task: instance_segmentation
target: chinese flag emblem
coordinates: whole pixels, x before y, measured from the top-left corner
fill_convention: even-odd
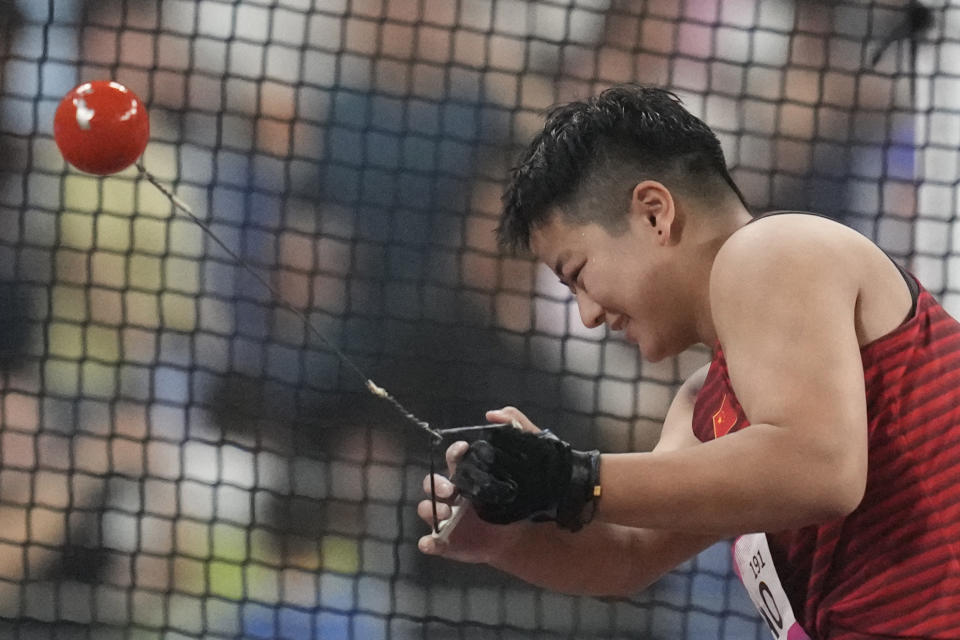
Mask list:
[[[720,437],[728,433],[735,425],[738,419],[737,413],[731,405],[728,394],[724,394],[721,403],[720,408],[713,414],[712,419],[715,437]]]

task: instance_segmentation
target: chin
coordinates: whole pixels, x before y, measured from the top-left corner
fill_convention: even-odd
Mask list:
[[[649,362],[654,363],[661,361],[668,355],[662,351],[664,350],[658,348],[654,345],[647,344],[641,341],[637,341],[637,346],[643,359]]]
[[[644,359],[651,363],[657,363],[669,357],[676,356],[684,350],[682,349],[676,349],[664,344],[648,344],[638,343],[638,347]]]
[[[657,363],[665,359],[671,354],[664,352],[646,352],[641,349],[641,354],[645,360],[651,363]]]

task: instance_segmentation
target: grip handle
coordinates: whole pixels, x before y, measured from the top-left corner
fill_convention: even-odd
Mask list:
[[[451,507],[452,513],[450,517],[438,523],[438,530],[430,534],[436,539],[446,542],[453,531],[466,512],[468,506],[465,499],[458,496]]]

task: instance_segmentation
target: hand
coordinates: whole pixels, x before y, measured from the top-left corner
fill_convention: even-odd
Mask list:
[[[569,444],[546,432],[534,433],[507,427],[495,431],[488,436],[469,445],[451,478],[454,484],[471,503],[480,519],[495,524],[506,524],[528,519],[556,521],[560,527],[576,532],[592,518],[599,480],[599,451],[583,452],[573,450]]]
[[[417,546],[423,553],[442,556],[464,562],[489,562],[500,554],[522,534],[522,530],[530,525],[522,522],[507,526],[496,526],[485,522],[478,517],[469,502],[464,500],[461,507],[465,512],[462,519],[445,542],[430,533],[420,538]],[[458,497],[459,493],[450,479],[439,474],[434,474],[436,495],[438,499],[437,514],[442,521],[452,516],[451,505]],[[512,424],[532,433],[540,431],[529,419],[515,408],[506,407],[499,410],[487,411],[486,418],[490,423]],[[458,463],[468,448],[468,442],[454,442],[445,452],[449,476],[454,475]],[[430,477],[426,476],[423,481],[423,489],[428,498],[418,504],[418,516],[432,528],[433,524]]]

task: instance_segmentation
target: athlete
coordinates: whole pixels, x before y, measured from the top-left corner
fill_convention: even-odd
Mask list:
[[[529,250],[572,290],[584,325],[621,331],[651,362],[678,354],[697,342],[713,347],[713,362],[684,383],[668,411],[658,446],[651,452],[619,454],[575,451],[510,407],[486,414],[489,421],[522,425],[500,429],[482,441],[454,443],[446,452],[450,477],[434,476],[440,518],[450,517],[453,501],[467,499],[465,515],[448,538],[428,535],[419,540],[421,551],[467,562],[484,562],[538,585],[572,594],[631,595],[717,540],[733,538],[737,571],[775,637],[795,639],[960,638],[960,326],[921,285],[864,236],[824,217],[794,212],[752,217],[728,171],[716,135],[667,91],[625,84],[553,110],[511,176],[498,235],[505,248]],[[419,504],[419,516],[431,523],[431,500]]]

